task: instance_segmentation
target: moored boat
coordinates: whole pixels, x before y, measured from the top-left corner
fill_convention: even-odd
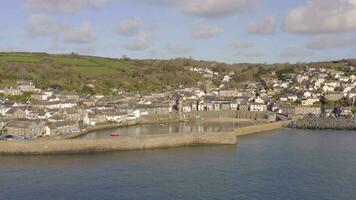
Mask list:
[[[110,136],[115,137],[119,137],[121,135],[117,132],[112,132],[110,135]]]

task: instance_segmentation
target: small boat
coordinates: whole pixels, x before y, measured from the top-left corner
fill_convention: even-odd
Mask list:
[[[112,132],[110,135],[110,136],[115,137],[119,137],[121,135],[117,132]]]

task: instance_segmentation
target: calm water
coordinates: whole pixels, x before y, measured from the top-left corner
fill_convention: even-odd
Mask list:
[[[194,123],[190,122],[186,122],[184,123],[180,123],[158,124],[151,124],[135,126],[124,127],[116,130],[107,130],[95,132],[88,134],[81,138],[86,139],[92,139],[111,138],[110,134],[117,131],[123,136],[134,136],[154,134],[158,134],[181,133],[187,133],[196,132],[194,133],[213,132],[232,131],[235,129],[246,126],[253,125],[255,122],[198,122]]]
[[[265,200],[348,200],[356,199],[356,132],[342,132],[330,131],[318,132],[294,130],[284,130],[277,132],[245,137],[241,138],[237,146],[223,146],[171,149],[86,155],[43,157],[0,157],[0,199],[28,199],[32,200],[45,199],[97,199],[101,200],[112,199],[120,199],[135,200],[146,199],[159,200],[172,199],[187,200],[191,199],[214,200],[234,200],[238,199]]]

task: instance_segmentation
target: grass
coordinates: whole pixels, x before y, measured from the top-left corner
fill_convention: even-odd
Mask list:
[[[31,56],[25,55],[0,55],[0,62],[12,62],[29,63],[37,63],[41,62],[41,61],[40,57]]]
[[[50,56],[49,59],[54,62],[59,64],[68,65],[73,65],[81,67],[85,66],[88,67],[98,67],[100,66],[96,63],[92,61],[88,60],[84,58],[73,57],[67,56],[59,56],[55,55],[57,56]]]
[[[84,56],[60,55],[61,54],[55,55],[42,54],[20,53],[0,53],[0,63],[23,63],[21,64],[28,63],[48,63],[48,65],[54,64],[66,66],[74,66],[79,73],[88,74],[96,73],[97,74],[107,74],[116,72],[118,68],[122,70],[129,69],[135,67],[134,63],[129,61],[125,61],[117,59],[107,58],[102,57]],[[1,73],[1,67],[0,70]]]
[[[322,66],[327,67],[338,70],[342,67],[348,64],[346,63],[341,62],[337,63],[327,63]]]

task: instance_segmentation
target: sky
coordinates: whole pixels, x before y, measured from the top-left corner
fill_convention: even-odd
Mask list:
[[[300,62],[330,60],[356,57],[356,0],[10,0],[3,0],[0,9],[0,51],[12,52],[18,51],[58,53],[68,53],[75,52],[80,54],[113,57],[121,57],[125,55],[132,58],[159,58],[166,59],[178,57],[190,57],[201,60],[211,60],[230,63],[255,62],[262,63],[289,62]]]

